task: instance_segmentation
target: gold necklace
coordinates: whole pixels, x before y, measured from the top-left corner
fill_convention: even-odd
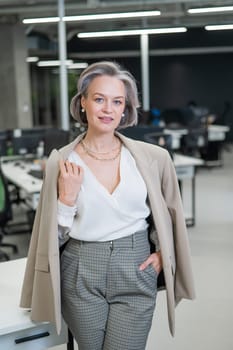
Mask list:
[[[96,160],[103,161],[112,161],[118,158],[120,154],[121,150],[121,146],[120,146],[118,151],[116,155],[114,157],[110,158],[100,158],[91,153],[88,148],[87,149],[82,139],[80,142],[80,143],[84,151],[91,157]],[[108,153],[110,153],[109,151]]]
[[[86,150],[91,153],[102,155],[105,155],[115,151],[119,149],[120,149],[120,143],[118,146],[107,152],[98,152],[93,150],[88,147],[84,141],[84,140],[83,138],[81,142],[85,149]]]

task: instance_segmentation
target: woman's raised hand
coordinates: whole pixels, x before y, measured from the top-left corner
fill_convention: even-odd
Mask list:
[[[60,171],[58,179],[58,197],[61,202],[69,206],[74,206],[76,202],[81,186],[83,179],[83,168],[67,160],[66,161],[60,160],[59,165]]]

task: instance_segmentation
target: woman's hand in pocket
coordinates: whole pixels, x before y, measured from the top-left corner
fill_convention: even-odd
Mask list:
[[[152,253],[139,267],[140,270],[144,270],[145,269],[151,264],[156,271],[158,275],[161,272],[162,268],[162,258],[161,253],[159,250],[158,252]]]

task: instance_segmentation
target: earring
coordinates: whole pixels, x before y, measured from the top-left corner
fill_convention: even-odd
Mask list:
[[[84,107],[83,109],[82,107],[81,112],[84,113],[85,111]]]
[[[122,118],[126,117],[125,116],[125,113],[122,113]]]

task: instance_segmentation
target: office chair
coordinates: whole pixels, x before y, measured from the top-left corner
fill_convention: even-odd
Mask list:
[[[150,125],[146,125],[138,124],[140,125],[132,126],[128,127],[124,129],[120,129],[119,132],[123,134],[124,136],[129,137],[133,139],[142,141],[146,141],[145,136],[149,133],[155,132],[153,133],[161,132],[162,130],[162,128],[158,126]]]
[[[0,248],[3,247],[7,247],[12,248],[14,253],[18,253],[18,247],[14,244],[8,243],[4,243],[2,242],[5,234],[5,228],[7,224],[12,218],[12,213],[11,204],[9,196],[8,186],[0,167]],[[9,257],[7,253],[0,249],[0,260],[9,260]]]
[[[172,142],[172,135],[170,134],[166,134],[162,132],[152,132],[144,135],[144,138],[146,142],[154,144],[166,149],[169,153],[172,159],[173,159]]]
[[[70,132],[65,130],[54,128],[47,128],[49,129],[45,130],[44,137],[44,153],[47,157],[53,149],[58,149],[66,145],[70,140]]]
[[[198,156],[201,151],[202,150],[206,149],[206,148],[208,144],[208,132],[207,128],[203,127],[195,128],[187,128],[188,132],[187,134],[182,136],[181,141],[181,145],[180,150],[182,154],[189,156]]]

